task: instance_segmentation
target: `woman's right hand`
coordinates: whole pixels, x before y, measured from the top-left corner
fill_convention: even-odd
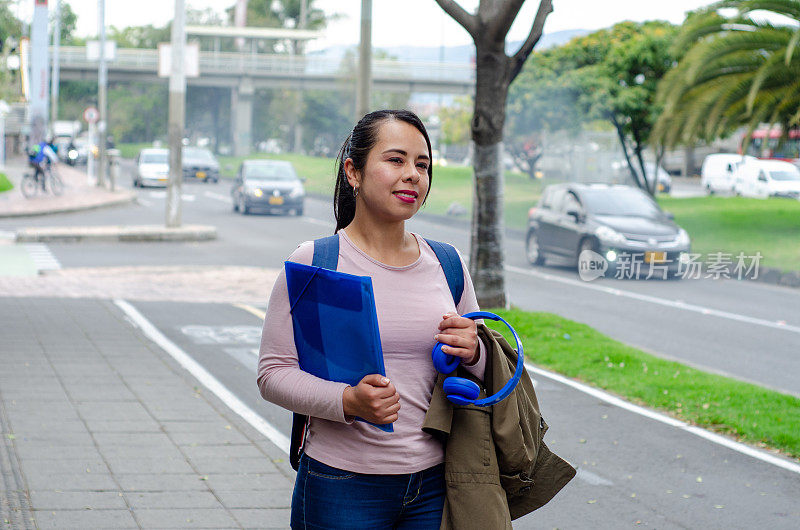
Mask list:
[[[347,386],[342,397],[345,416],[356,416],[375,424],[388,424],[397,420],[400,407],[400,398],[394,386],[388,378],[379,374],[366,375],[356,386]]]

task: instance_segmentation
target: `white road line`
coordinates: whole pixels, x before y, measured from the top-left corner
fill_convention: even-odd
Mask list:
[[[150,207],[154,204],[152,202],[145,199],[140,198],[142,197],[137,197],[136,202],[146,207]]]
[[[800,326],[789,325],[782,321],[772,321],[687,303],[677,300],[670,300],[590,283],[533,270],[529,270],[513,266],[506,266],[505,269],[511,272],[532,276],[569,285],[593,290],[616,296],[628,298],[681,310],[698,313],[703,315],[712,316],[760,326],[792,332],[800,334]]]
[[[146,336],[158,345],[178,362],[185,369],[190,373],[204,386],[212,392],[232,410],[288,455],[290,447],[290,440],[276,428],[251,409],[201,365],[165,336],[133,306],[124,300],[118,299],[113,301]]]
[[[526,362],[525,367],[530,372],[563,384],[620,408],[673,427],[678,428],[722,446],[790,471],[800,474],[800,465],[772,455],[741,443],[670,417],[666,415],[628,402],[599,389],[580,383],[561,375],[535,366]],[[236,304],[234,305],[264,320],[266,312],[246,304]]]
[[[46,244],[36,243],[31,243],[29,244],[25,244],[24,247],[30,256],[38,271],[53,270],[59,270],[62,268],[60,263],[51,252],[49,248]]]
[[[232,204],[232,199],[229,195],[225,195],[210,191],[205,191],[204,196],[227,203],[228,204]]]
[[[153,191],[149,192],[149,197],[156,199],[166,199],[167,195],[167,191]],[[195,201],[195,194],[190,194],[182,193],[181,196],[182,200],[189,202]]]
[[[632,404],[601,390],[580,383],[563,376],[535,366],[529,363],[524,364],[528,371],[550,379],[571,387],[613,405],[648,418],[682,430],[751,457],[795,473],[800,474],[800,465],[790,461],[783,459],[720,435],[675,419],[663,414]]]

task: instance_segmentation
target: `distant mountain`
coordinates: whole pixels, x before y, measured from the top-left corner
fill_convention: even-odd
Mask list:
[[[451,63],[472,63],[474,56],[474,45],[467,45],[436,47],[416,47],[412,46],[376,48],[403,62],[437,62],[441,61]],[[543,49],[564,44],[573,38],[588,34],[590,30],[567,30],[544,34],[535,49]],[[348,50],[355,50],[357,46],[335,46],[315,52],[310,51],[308,55],[321,56],[332,61],[340,61]],[[507,53],[514,53],[523,41],[507,42]]]

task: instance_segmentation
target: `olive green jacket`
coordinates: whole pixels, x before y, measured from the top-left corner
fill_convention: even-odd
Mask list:
[[[446,399],[442,387],[445,376],[439,375],[422,429],[442,439],[445,444],[445,465],[446,495],[441,529],[512,529],[511,521],[543,506],[570,481],[576,472],[572,466],[549,450],[542,439],[548,428],[540,413],[538,403],[531,379],[526,371],[513,393],[506,399],[490,407],[455,406]],[[517,361],[517,353],[499,333],[479,323],[478,334],[487,354],[482,397],[495,393],[512,377]],[[457,375],[476,379],[460,367]]]

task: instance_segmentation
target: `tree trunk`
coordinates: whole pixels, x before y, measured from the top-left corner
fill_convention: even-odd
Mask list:
[[[475,107],[471,128],[475,148],[474,163],[474,187],[470,261],[470,272],[474,285],[478,303],[482,307],[506,307],[503,250],[503,197],[502,136],[505,117],[505,107],[510,75],[509,62],[503,49],[503,43],[476,44],[477,68]]]

